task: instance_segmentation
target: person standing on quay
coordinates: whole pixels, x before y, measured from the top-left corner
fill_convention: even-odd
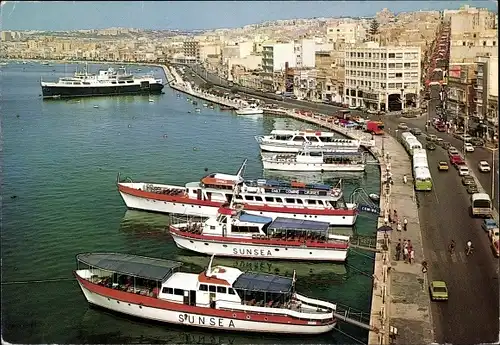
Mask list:
[[[407,231],[407,227],[408,221],[405,217],[404,219],[404,223],[403,221],[404,225],[403,224],[404,227],[404,231]]]
[[[398,244],[396,246],[396,261],[399,261],[400,259],[402,246],[401,243],[401,239],[400,239]]]

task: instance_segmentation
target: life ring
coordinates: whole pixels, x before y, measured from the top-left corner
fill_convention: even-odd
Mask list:
[[[336,189],[332,190],[331,194],[335,197],[339,197],[341,195],[341,191],[339,189]]]

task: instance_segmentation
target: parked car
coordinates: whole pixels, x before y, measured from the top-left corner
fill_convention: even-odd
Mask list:
[[[444,161],[440,161],[438,164],[438,170],[441,171],[448,171],[449,169],[448,163]]]
[[[398,129],[407,130],[408,128],[408,126],[404,123],[399,123],[398,128]]]
[[[475,181],[473,177],[469,175],[468,176],[464,176],[462,179],[462,184],[465,186],[475,184]]]
[[[479,192],[477,185],[473,184],[472,185],[468,185],[466,188],[466,190],[468,194],[474,194]]]
[[[470,143],[465,143],[464,146],[465,151],[468,152],[473,152],[475,151],[474,146]]]
[[[442,145],[441,146],[446,150],[450,148],[451,146],[452,145],[448,142],[442,142]]]
[[[481,226],[484,231],[488,232],[492,229],[498,228],[498,225],[495,220],[491,219],[484,219]]]
[[[443,281],[437,281],[435,280],[430,283],[429,289],[430,293],[430,297],[432,301],[447,301],[449,296],[449,295],[446,283]]]
[[[418,136],[422,134],[422,131],[418,128],[412,128],[410,131],[413,135]]]
[[[479,147],[484,146],[484,140],[483,140],[480,138],[472,138],[469,142],[476,147]]]
[[[489,172],[491,171],[491,167],[490,167],[488,162],[486,161],[480,161],[478,164],[478,168],[480,172]]]

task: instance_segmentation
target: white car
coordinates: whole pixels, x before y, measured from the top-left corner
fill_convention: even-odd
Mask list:
[[[475,150],[473,145],[470,143],[465,143],[464,146],[465,151],[468,152],[474,152],[474,150]]]
[[[478,168],[480,172],[490,172],[491,170],[491,169],[487,161],[480,161],[478,165]]]
[[[463,165],[464,166],[460,166],[458,171],[460,176],[468,176],[469,174],[469,170],[467,166]]]

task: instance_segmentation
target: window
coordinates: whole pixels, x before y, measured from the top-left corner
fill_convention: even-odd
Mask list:
[[[221,286],[217,286],[217,293],[224,293],[225,295],[226,291],[226,287]]]
[[[216,292],[216,286],[214,285],[210,285],[208,286],[209,288],[209,292]]]
[[[403,65],[402,63],[396,63],[396,66],[394,66],[398,69],[400,69],[404,66]]]
[[[402,78],[403,74],[402,76],[402,73],[395,73],[396,78]]]
[[[388,76],[389,79],[395,78],[396,74],[394,73],[389,73]]]
[[[393,53],[389,53],[389,58],[391,59],[395,58],[395,54]]]
[[[274,198],[272,197],[265,197],[266,202],[273,202],[274,200]]]
[[[208,286],[205,284],[200,284],[199,289],[201,291],[208,291]]]
[[[235,295],[235,291],[231,288],[228,288],[228,293],[232,295]]]
[[[410,68],[410,63],[404,63],[404,68]]]
[[[281,203],[283,202],[282,198],[276,197],[275,200],[276,202]]]
[[[403,53],[396,53],[395,56],[395,58],[400,59],[404,58],[403,57]]]
[[[263,201],[261,197],[259,196],[255,196],[255,200],[258,201]]]
[[[315,205],[316,204],[316,200],[314,200],[308,199],[307,202],[308,205]]]
[[[184,296],[182,295],[184,295],[184,290],[180,289],[174,289],[174,295]]]
[[[496,46],[496,41],[493,41],[492,44],[494,46]]]
[[[461,45],[466,46],[466,42],[465,41],[461,43],[463,44]]]
[[[483,46],[486,46],[486,41],[483,41]]]
[[[253,201],[253,196],[247,195],[245,195],[245,200],[249,201]]]
[[[162,293],[167,294],[173,294],[173,289],[168,287],[164,287],[163,286]]]
[[[295,199],[289,198],[284,199],[286,200],[286,203],[290,203],[291,204],[295,203]]]
[[[395,64],[393,63],[389,63],[389,69],[394,69],[395,68]]]
[[[396,88],[402,88],[403,86],[403,84],[401,83],[396,83]]]

